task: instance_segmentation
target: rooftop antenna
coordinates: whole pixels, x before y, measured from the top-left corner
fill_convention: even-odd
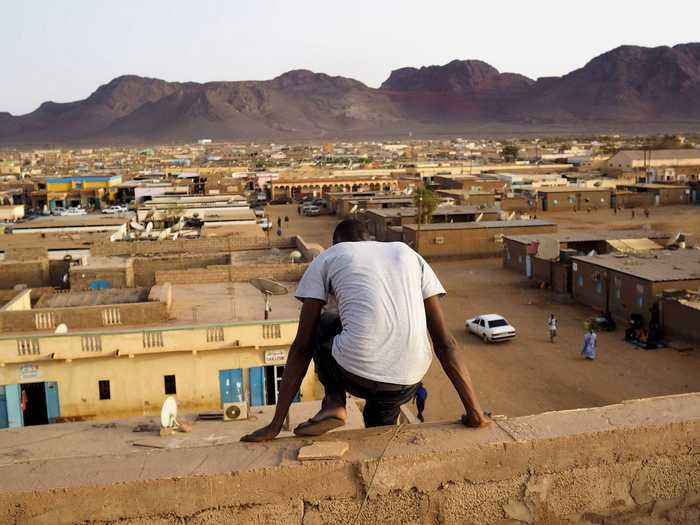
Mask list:
[[[264,319],[267,320],[272,309],[271,306],[271,296],[276,295],[285,295],[288,293],[288,289],[284,285],[272,280],[264,278],[255,278],[250,280],[250,284],[259,290],[264,295],[265,304]]]
[[[67,334],[68,332],[68,328],[66,324],[64,323],[60,323],[56,328],[54,333],[57,334]]]

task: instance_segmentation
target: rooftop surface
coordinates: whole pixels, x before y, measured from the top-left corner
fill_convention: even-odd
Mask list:
[[[54,216],[37,218],[14,226],[12,230],[28,230],[40,228],[63,228],[72,227],[105,226],[118,226],[127,223],[131,218],[127,216],[111,216],[95,213],[81,216]]]
[[[670,251],[666,250],[656,252],[652,255],[631,255],[623,257],[612,254],[572,257],[573,260],[589,263],[611,270],[634,276],[648,281],[657,282],[693,280],[700,280],[700,250],[692,249]]]
[[[196,309],[196,319],[198,323],[225,323],[239,321],[260,321],[264,319],[264,299],[261,292],[248,283],[223,283],[188,285],[176,284],[172,286],[172,323],[179,324],[188,324],[193,322],[194,313],[192,308]],[[298,319],[301,303],[293,297],[297,283],[281,283],[289,289],[288,295],[271,297],[272,309],[269,316],[269,320],[279,320]]]
[[[500,209],[493,207],[488,207],[480,208],[479,206],[461,205],[447,205],[440,206],[431,214],[434,216],[443,216],[469,214],[492,213],[501,213]],[[381,216],[386,217],[415,216],[417,208],[413,207],[390,208],[384,209],[368,209],[367,213],[374,213]]]
[[[613,190],[610,188],[593,188],[587,187],[569,186],[564,187],[553,187],[537,188],[538,193],[569,193],[573,192],[578,193],[601,192],[610,192]]]
[[[529,227],[556,226],[556,223],[544,220],[534,219],[536,220],[521,220],[499,221],[464,222],[446,223],[437,223],[421,225],[421,231],[452,230],[475,229],[510,228]],[[411,230],[418,230],[417,224],[409,224],[402,227]]]
[[[98,290],[90,291],[86,292],[74,291],[67,293],[61,293],[47,294],[41,297],[34,308],[56,308],[105,305],[121,304],[143,302],[148,300],[149,288],[114,288],[116,289]]]
[[[634,230],[585,231],[564,232],[543,234],[534,234],[512,235],[504,236],[505,239],[525,244],[544,239],[554,239],[562,243],[585,242],[593,242],[609,240],[628,239],[640,239],[644,238],[655,239],[668,239],[670,235],[653,230],[638,229]]]

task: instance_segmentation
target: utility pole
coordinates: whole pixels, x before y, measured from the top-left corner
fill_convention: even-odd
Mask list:
[[[418,201],[419,201],[418,216],[417,230],[416,241],[416,252],[420,254],[419,247],[421,227],[422,217],[422,206],[423,196],[421,192]]]

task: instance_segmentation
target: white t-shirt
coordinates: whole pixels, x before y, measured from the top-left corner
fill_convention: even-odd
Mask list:
[[[332,355],[341,367],[351,373],[367,379],[387,383],[411,385],[421,380],[429,368],[432,359],[423,301],[432,296],[445,294],[445,290],[433,271],[423,258],[402,242],[389,243],[369,241],[340,243],[331,247],[313,260],[300,281],[295,294],[298,299],[314,298],[327,302],[330,292],[335,295],[343,330],[333,341]]]

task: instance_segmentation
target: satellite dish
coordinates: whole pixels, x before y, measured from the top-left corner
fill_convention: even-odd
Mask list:
[[[256,288],[264,294],[271,295],[284,295],[288,293],[288,289],[283,285],[275,281],[269,279],[263,278],[255,278],[250,280],[250,284]]]
[[[150,233],[153,229],[153,223],[149,221],[145,229],[146,233]]]
[[[509,221],[513,220],[516,214],[516,212],[514,211],[508,216],[507,220]]]
[[[64,323],[60,323],[56,328],[54,333],[57,334],[64,334],[68,333],[68,328],[66,324]]]
[[[302,259],[302,255],[300,251],[296,250],[295,250],[290,253],[289,258],[292,263],[296,262]]]
[[[484,215],[483,213],[480,213],[476,218],[474,222],[478,223],[479,222],[483,219]]]
[[[164,428],[175,428],[177,425],[176,417],[177,419],[177,403],[175,398],[171,396],[168,396],[163,404],[161,411],[161,426]]]
[[[592,250],[586,255],[589,256],[593,256],[597,254],[596,251],[597,250]]]
[[[263,295],[265,302],[264,319],[267,320],[272,309],[270,299],[272,295],[284,295],[288,293],[288,289],[280,283],[269,279],[261,278],[253,278],[249,283],[259,290]]]
[[[133,219],[130,223],[131,228],[138,231],[143,231],[144,229],[144,227],[136,221],[134,220]]]
[[[353,214],[357,211],[358,207],[358,205],[356,204],[354,205],[353,205],[349,212],[349,213]]]

